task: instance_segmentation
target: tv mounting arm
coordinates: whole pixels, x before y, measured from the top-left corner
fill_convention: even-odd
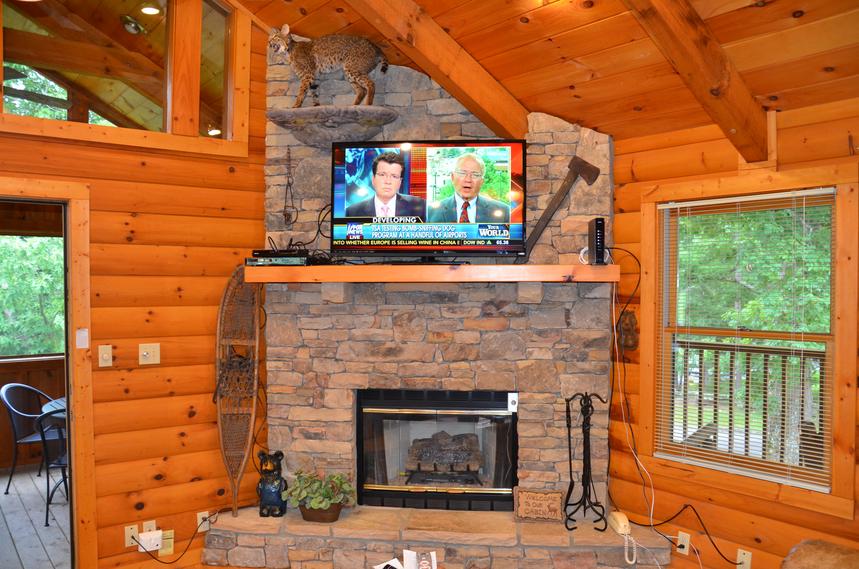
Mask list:
[[[590,185],[594,184],[600,173],[600,168],[575,155],[570,161],[568,167],[568,172],[558,191],[553,197],[541,215],[533,230],[528,237],[525,244],[526,254],[525,259],[521,262],[527,262],[532,250],[555,213],[580,176]]]

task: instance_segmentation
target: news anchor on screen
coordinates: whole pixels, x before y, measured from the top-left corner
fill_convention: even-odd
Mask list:
[[[426,201],[419,197],[399,193],[405,168],[404,158],[398,153],[389,151],[379,154],[374,160],[372,166],[372,186],[376,195],[347,207],[345,211],[347,217],[385,217],[414,216],[424,219],[426,214]]]
[[[510,219],[510,212],[509,205],[479,193],[484,182],[485,167],[482,159],[474,153],[467,153],[458,157],[451,175],[452,184],[454,188],[454,195],[439,202],[436,207],[430,207],[428,221],[434,223],[507,223]]]

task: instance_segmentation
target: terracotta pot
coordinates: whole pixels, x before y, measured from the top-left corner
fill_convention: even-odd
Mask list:
[[[316,509],[308,508],[303,505],[299,505],[299,506],[303,519],[307,521],[323,523],[330,523],[336,521],[339,517],[342,507],[342,503],[335,504],[332,504],[328,509]]]

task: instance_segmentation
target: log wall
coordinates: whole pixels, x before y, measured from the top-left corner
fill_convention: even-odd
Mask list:
[[[176,530],[175,552],[182,552],[195,528],[197,511],[221,509],[231,502],[229,485],[220,456],[213,394],[216,321],[220,295],[233,269],[252,249],[263,246],[266,34],[255,27],[252,38],[249,145],[248,158],[223,158],[194,154],[77,143],[46,138],[0,135],[0,176],[22,176],[82,182],[90,186],[91,298],[92,346],[113,345],[114,366],[101,369],[93,356],[94,436],[99,567],[156,567],[160,564],[123,545],[123,525],[155,519],[159,528]],[[137,363],[138,343],[161,343],[161,364],[141,368]],[[251,464],[242,483],[243,503],[253,503],[257,477]],[[178,567],[198,566],[203,539],[199,535]]]
[[[859,521],[849,521],[836,517],[787,506],[765,498],[752,498],[726,490],[721,483],[730,476],[713,471],[714,486],[690,483],[681,479],[658,474],[653,475],[656,492],[655,521],[661,521],[672,515],[685,503],[692,504],[699,511],[718,545],[731,560],[735,560],[737,547],[752,551],[755,569],[777,569],[790,548],[802,539],[819,538],[855,546],[859,540]],[[737,153],[715,125],[616,142],[614,227],[615,244],[641,256],[640,192],[656,183],[686,179],[700,179],[736,175],[740,168]],[[859,130],[859,98],[781,113],[777,116],[778,168],[808,162],[826,163],[853,155],[849,135]],[[617,506],[639,522],[647,522],[648,514],[642,495],[641,481],[628,447],[619,405],[620,396],[615,385],[610,431],[611,453],[611,492]],[[705,568],[721,568],[727,565],[708,542],[693,514],[689,510],[671,523],[661,527],[664,532],[676,535],[678,529],[692,534],[692,544],[698,546]],[[619,289],[621,302],[631,299],[630,309],[638,316],[640,291],[635,291],[638,269],[631,257],[619,253],[622,275]],[[632,412],[631,422],[636,429],[639,386],[639,351],[626,352],[626,388]],[[699,567],[695,555],[685,556],[674,554],[671,567],[688,568]],[[856,355],[857,345],[844,347]],[[847,167],[859,168],[859,162],[854,162]],[[853,234],[859,231],[854,220]]]

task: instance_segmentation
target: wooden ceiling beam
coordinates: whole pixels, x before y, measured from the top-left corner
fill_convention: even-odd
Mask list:
[[[346,0],[347,4],[367,20],[395,46],[415,62],[418,66],[499,136],[523,138],[527,132],[527,120],[528,110],[523,106],[469,54],[454,40],[417,4],[411,0]]]
[[[130,85],[155,102],[163,101],[164,72],[144,57],[120,48],[107,47],[94,44],[53,37],[6,28],[4,39],[4,55],[7,60],[34,67],[70,72],[74,72],[120,80]]]
[[[689,89],[747,162],[767,161],[767,129],[765,113],[761,106],[757,103],[735,67],[714,36],[688,0],[622,0],[682,78]]]
[[[69,79],[61,73],[46,69],[36,68],[36,71],[68,91],[70,100],[73,97],[80,101],[86,102],[91,110],[115,125],[123,128],[142,129],[146,130],[145,126],[128,117],[81,85]]]

